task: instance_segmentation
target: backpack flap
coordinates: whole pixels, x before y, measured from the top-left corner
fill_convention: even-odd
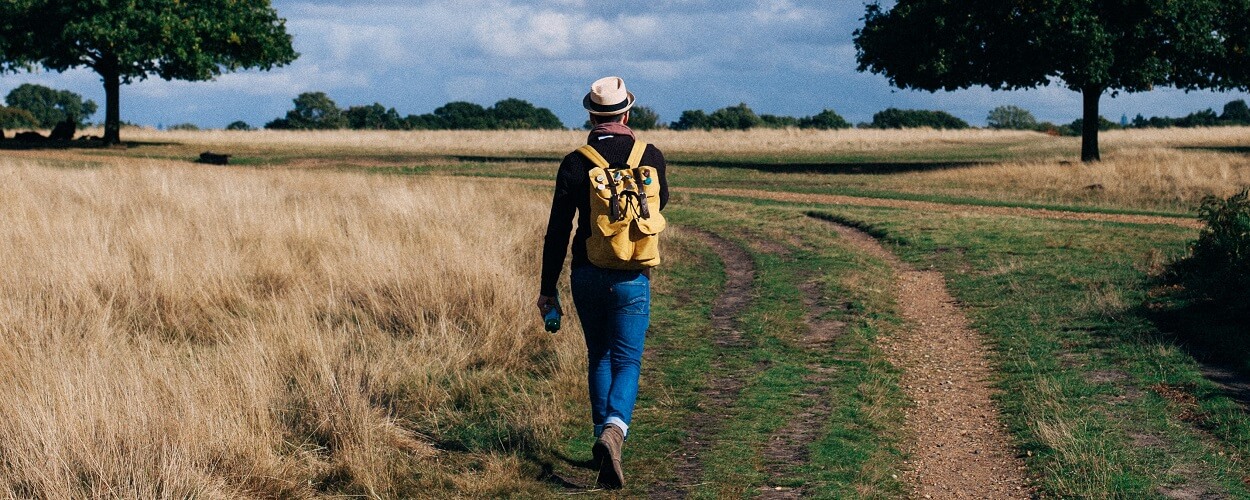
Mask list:
[[[600,167],[593,167],[588,174],[591,185],[591,194],[592,198],[591,211],[592,220],[595,231],[602,236],[609,237],[617,234],[629,228],[629,220],[612,220],[610,206],[612,199],[612,191],[608,177],[611,173]]]

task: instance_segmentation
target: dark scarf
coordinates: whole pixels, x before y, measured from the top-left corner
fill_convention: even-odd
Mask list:
[[[596,125],[591,131],[589,135],[590,139],[603,136],[627,136],[636,140],[634,133],[629,127],[622,123],[618,122],[607,122]]]

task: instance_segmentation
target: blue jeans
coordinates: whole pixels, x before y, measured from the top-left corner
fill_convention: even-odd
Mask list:
[[[650,299],[650,280],[642,272],[613,270],[588,265],[574,267],[571,272],[572,297],[583,327],[588,354],[588,372],[589,392],[595,436],[599,436],[606,424],[614,424],[627,434],[638,391],[639,376],[646,331],[649,325]]]

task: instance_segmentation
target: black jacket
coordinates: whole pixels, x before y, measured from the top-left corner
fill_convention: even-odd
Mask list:
[[[545,296],[556,296],[558,279],[566,256],[573,217],[576,212],[577,225],[572,244],[572,266],[591,265],[587,257],[586,244],[590,229],[589,183],[588,172],[595,165],[579,152],[574,151],[566,156],[559,167],[543,251],[540,293]],[[621,135],[601,135],[592,133],[587,140],[608,162],[625,162],[634,144],[634,139]],[[663,154],[653,145],[648,145],[643,155],[641,165],[656,168],[660,188],[660,205],[662,209],[667,203],[669,195],[666,177],[666,164]]]

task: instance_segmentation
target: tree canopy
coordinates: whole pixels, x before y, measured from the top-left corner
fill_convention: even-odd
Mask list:
[[[991,128],[995,129],[1018,130],[1033,130],[1038,128],[1039,124],[1037,120],[1032,113],[1025,109],[1011,105],[997,107],[991,110],[987,117],[987,125]]]
[[[226,72],[250,68],[269,69],[292,62],[298,55],[292,48],[290,35],[268,0],[131,0],[124,2],[102,2],[98,0],[20,0],[0,3],[0,65],[11,68],[41,67],[57,72],[79,67],[90,68],[101,76],[106,95],[105,143],[120,142],[119,86],[154,75],[167,80],[203,81]]]
[[[32,127],[36,126],[37,120],[32,114],[25,110],[16,108],[0,106],[0,133],[6,128],[17,128]]]
[[[1250,82],[1250,22],[1250,0],[1026,0],[900,0],[891,8],[868,4],[863,26],[854,33],[860,70],[883,74],[895,87],[933,91],[983,86],[996,90],[1033,88],[1058,82],[1084,95],[1082,160],[1098,161],[1098,101],[1104,93],[1148,91],[1159,85],[1185,89],[1245,89]]]
[[[805,129],[816,129],[825,130],[850,128],[851,124],[833,110],[825,109],[819,113],[809,117],[805,117],[798,120],[798,127]]]
[[[294,129],[303,130],[336,129],[344,128],[348,123],[341,110],[334,101],[323,92],[304,92],[293,99],[294,108],[286,113],[285,117],[277,119],[266,124],[266,128],[277,129]]]
[[[670,125],[673,130],[697,130],[695,129],[709,130],[712,128],[709,122],[707,113],[702,110],[684,110],[681,114],[678,120]]]
[[[661,123],[659,114],[651,108],[646,106],[634,106],[630,111],[630,120],[629,125],[632,129],[639,130],[651,130],[661,128]]]
[[[1238,99],[1230,102],[1225,105],[1220,119],[1229,122],[1245,125],[1250,125],[1250,108],[1245,101]]]
[[[77,126],[83,126],[89,117],[95,114],[97,107],[95,101],[85,100],[76,93],[28,83],[23,84],[12,90],[5,96],[5,101],[8,106],[27,111],[34,119],[33,127],[50,128],[72,116]]]
[[[961,119],[943,111],[917,110],[908,110],[893,108],[888,108],[875,114],[869,128],[883,129],[921,128],[925,127],[937,129],[966,129],[970,127],[968,123]]]
[[[351,106],[343,113],[349,128],[356,129],[381,130],[397,130],[403,128],[403,119],[393,107],[388,109],[381,104],[376,102],[366,106]]]

